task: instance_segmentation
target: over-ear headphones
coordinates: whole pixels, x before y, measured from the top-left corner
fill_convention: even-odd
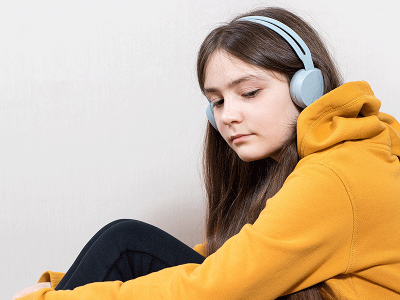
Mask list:
[[[317,68],[315,68],[311,57],[311,52],[303,40],[290,28],[284,24],[272,18],[261,16],[248,16],[239,19],[236,21],[249,21],[263,25],[271,29],[277,33],[289,43],[303,63],[305,69],[301,69],[296,72],[290,82],[290,94],[294,103],[303,108],[311,104],[323,95],[324,89],[324,83],[321,71]],[[212,102],[210,100],[206,110],[207,118],[213,127],[218,130],[215,120],[214,115]]]

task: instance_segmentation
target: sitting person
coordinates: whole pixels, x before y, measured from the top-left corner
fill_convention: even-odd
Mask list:
[[[47,272],[39,279],[42,283],[16,295],[20,300],[129,299],[141,300],[156,299],[224,300],[293,299],[400,299],[400,131],[400,125],[392,116],[379,112],[380,102],[365,81],[344,83],[319,34],[298,16],[282,8],[267,8],[242,15],[215,29],[204,40],[198,55],[197,67],[199,86],[210,104],[207,108],[208,124],[204,146],[204,178],[208,204],[205,242],[192,249],[159,229],[139,221],[119,220],[105,226],[88,243],[66,274]]]

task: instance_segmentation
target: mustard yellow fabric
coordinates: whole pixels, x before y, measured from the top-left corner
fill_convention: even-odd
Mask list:
[[[199,244],[197,245],[193,248],[193,249],[200,254],[204,256],[206,256],[205,244]]]
[[[334,299],[400,299],[400,125],[393,117],[379,112],[380,103],[366,82],[353,82],[346,84],[323,96],[301,113],[298,120],[298,147],[301,160],[280,191],[268,201],[266,207],[253,225],[247,225],[200,265],[188,264],[170,268],[127,282],[106,282],[89,284],[71,291],[56,291],[46,288],[21,298],[25,300],[72,300],[85,299],[146,300],[150,299],[231,300],[259,300],[271,299],[306,288],[319,282],[325,282],[325,289],[332,293]],[[201,246],[196,246],[198,252],[205,251]]]
[[[38,282],[50,282],[53,289],[56,287],[61,280],[65,274],[65,273],[49,271],[43,273]]]

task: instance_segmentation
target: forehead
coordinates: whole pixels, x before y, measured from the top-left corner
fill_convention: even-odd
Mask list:
[[[216,50],[210,57],[206,66],[205,72],[204,91],[217,90],[223,88],[227,88],[237,85],[232,83],[248,82],[260,80],[264,81],[279,80],[287,81],[286,77],[281,73],[268,70],[262,68],[248,63],[222,50]]]
[[[207,86],[218,79],[218,81],[224,80],[229,81],[235,80],[238,76],[242,76],[246,74],[258,76],[267,71],[253,65],[249,64],[230,54],[222,50],[216,50],[210,57],[206,66],[205,75],[205,86]]]

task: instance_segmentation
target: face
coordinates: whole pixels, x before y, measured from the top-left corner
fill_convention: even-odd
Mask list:
[[[207,98],[213,103],[215,120],[220,133],[225,140],[241,159],[248,162],[269,157],[276,159],[279,152],[291,136],[294,126],[301,109],[295,105],[291,99],[289,91],[289,83],[283,74],[266,70],[247,63],[221,50],[213,53],[209,60],[206,68],[204,90]]]

